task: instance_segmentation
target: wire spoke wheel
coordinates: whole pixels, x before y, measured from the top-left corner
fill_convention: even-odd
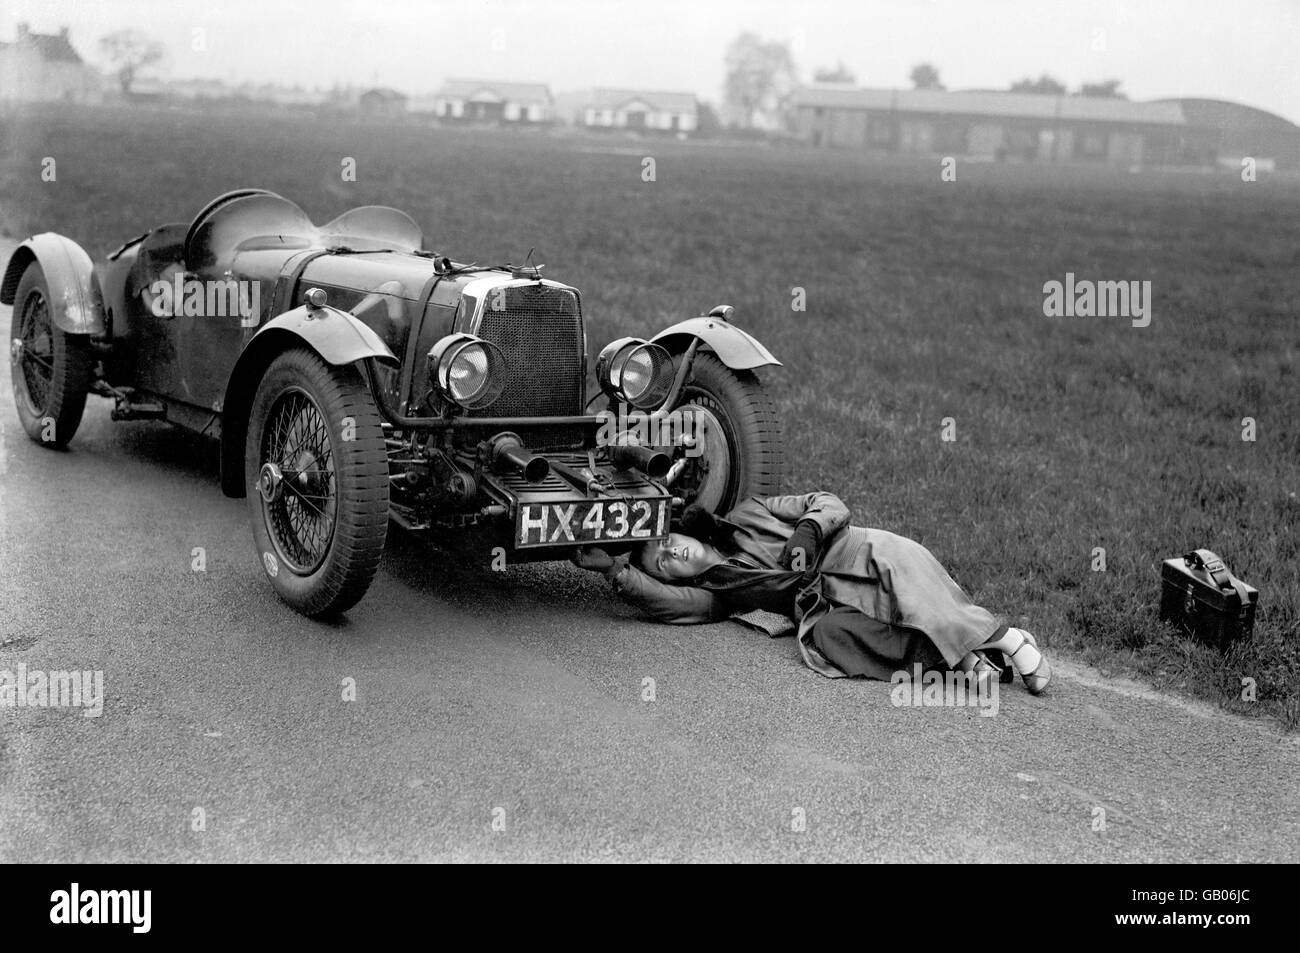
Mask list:
[[[305,391],[295,388],[281,395],[272,408],[261,461],[277,463],[282,477],[279,493],[264,503],[268,528],[279,556],[297,574],[306,575],[316,570],[328,552],[334,529],[337,510],[337,484],[329,433],[321,411]]]
[[[697,354],[690,379],[676,407],[694,416],[696,437],[703,443],[696,454],[689,457],[673,489],[689,503],[695,503],[712,513],[725,513],[749,495],[768,496],[783,492],[785,462],[783,433],[774,403],[752,371],[738,371],[725,366],[714,354]]]
[[[363,596],[377,570],[388,530],[389,472],[382,428],[373,399],[356,367],[327,365],[315,352],[298,347],[281,353],[269,363],[253,396],[245,445],[245,483],[250,504],[254,542],[272,588],[292,607],[309,616],[331,615],[348,609]]]
[[[53,337],[48,302],[41,289],[33,289],[22,303],[18,335],[20,372],[29,408],[33,414],[43,414],[47,405],[54,375]]]
[[[69,442],[80,425],[93,375],[94,360],[89,333],[74,333],[60,329],[57,308],[60,297],[52,295],[40,263],[34,260],[24,270],[15,291],[10,327],[9,347],[12,389],[19,418],[28,436],[46,446],[63,447]]]
[[[687,403],[680,405],[680,409],[691,414],[694,419],[694,432],[701,443],[695,456],[689,456],[677,485],[690,501],[711,512],[723,512],[732,481],[734,429],[723,424],[715,414],[706,395],[691,395]]]

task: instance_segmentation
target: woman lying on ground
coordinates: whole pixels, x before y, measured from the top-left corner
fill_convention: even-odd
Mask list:
[[[641,547],[630,556],[612,557],[597,547],[575,552],[574,562],[582,568],[603,572],[622,596],[664,622],[683,624],[717,621],[739,612],[761,609],[787,616],[798,623],[797,642],[805,663],[828,677],[859,676],[889,680],[893,673],[919,663],[926,669],[955,668],[975,673],[980,680],[996,676],[1009,664],[1035,695],[1044,692],[1052,673],[1032,633],[1001,624],[986,610],[973,604],[924,545],[879,529],[849,526],[849,509],[831,492],[811,494],[747,499],[721,518],[693,506],[683,514],[682,532]]]

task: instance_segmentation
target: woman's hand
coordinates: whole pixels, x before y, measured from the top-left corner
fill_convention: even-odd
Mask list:
[[[811,569],[816,562],[821,540],[821,530],[815,522],[810,520],[800,520],[783,548],[779,561],[784,568],[795,571],[805,571]]]
[[[582,547],[574,551],[571,557],[571,561],[580,568],[595,572],[606,572],[613,567],[615,561],[606,551],[598,547]]]
[[[716,516],[697,504],[691,504],[684,509],[680,522],[680,530],[682,534],[707,543],[714,543],[718,534],[718,526]]]

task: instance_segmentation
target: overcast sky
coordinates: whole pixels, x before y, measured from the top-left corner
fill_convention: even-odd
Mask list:
[[[11,40],[19,21],[42,33],[68,25],[75,45],[85,58],[99,62],[95,41],[108,31],[133,25],[163,41],[169,49],[164,75],[281,82],[324,87],[334,84],[390,85],[411,93],[432,92],[445,77],[544,81],[556,92],[598,85],[691,91],[714,102],[720,98],[725,47],[742,29],[789,42],[803,80],[817,67],[843,61],[864,85],[905,88],[912,65],[932,61],[949,88],[1005,88],[1013,79],[1049,72],[1074,89],[1080,82],[1118,77],[1133,100],[1185,95],[1223,98],[1260,106],[1300,123],[1300,0],[1075,0],[814,0],[802,3],[761,0],[358,0],[0,0],[0,38]],[[192,51],[196,30],[201,30],[205,52]]]

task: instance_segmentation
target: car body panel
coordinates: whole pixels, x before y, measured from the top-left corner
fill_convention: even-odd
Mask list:
[[[661,345],[671,353],[680,353],[686,350],[692,338],[698,338],[716,353],[718,357],[727,367],[738,370],[748,370],[763,366],[782,366],[780,362],[755,338],[743,330],[719,318],[703,316],[688,319],[668,327],[651,338],[651,342]]]
[[[91,335],[104,333],[105,323],[103,310],[93,288],[93,264],[88,254],[72,240],[58,234],[46,232],[28,238],[11,254],[0,288],[0,303],[13,305],[17,288],[23,273],[31,262],[39,261],[49,288],[52,324],[66,333]]]
[[[253,399],[267,367],[289,347],[308,346],[331,366],[356,365],[376,402],[389,455],[392,516],[412,529],[487,519],[508,523],[531,513],[553,512],[559,522],[521,547],[530,552],[572,544],[561,517],[576,500],[673,501],[670,485],[616,460],[596,439],[601,423],[587,408],[587,337],[578,289],[541,276],[539,266],[461,264],[424,250],[419,225],[399,210],[378,206],[355,208],[318,227],[295,203],[267,191],[250,189],[217,196],[191,222],[162,225],[128,242],[97,266],[69,239],[47,233],[24,242],[5,272],[3,291],[11,300],[22,271],[31,260],[40,260],[62,309],[61,326],[99,338],[102,369],[93,389],[118,401],[116,417],[155,416],[220,438],[222,490],[229,496],[244,496],[246,438]],[[430,381],[426,358],[437,341],[453,333],[474,334],[503,354],[506,384],[490,406],[467,409],[455,404]],[[678,355],[697,339],[733,369],[780,364],[757,340],[719,317],[682,320],[651,339]],[[520,469],[494,452],[495,442],[517,430],[528,453],[543,455],[553,469],[543,483],[529,483]],[[669,509],[656,509],[654,532],[661,535]],[[305,300],[312,289],[324,293],[324,302]]]
[[[374,331],[349,312],[328,305],[316,308],[303,305],[286,312],[260,327],[254,337],[281,331],[296,335],[309,345],[330,364],[341,365],[369,358],[374,358],[393,367],[398,366],[398,360]],[[238,373],[239,367],[237,362],[232,373]]]

